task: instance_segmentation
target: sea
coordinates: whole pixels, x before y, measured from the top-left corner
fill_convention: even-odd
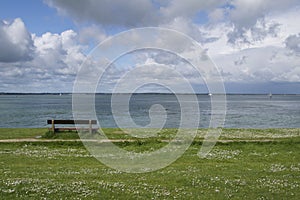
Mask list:
[[[120,127],[120,124],[116,123],[116,119],[120,119],[126,122],[128,118],[137,125],[141,127],[146,127],[151,121],[151,114],[154,116],[160,116],[161,110],[150,109],[152,105],[158,105],[164,109],[166,118],[163,127],[166,128],[178,128],[183,117],[195,118],[200,116],[199,125],[200,129],[209,127],[212,114],[211,103],[212,96],[205,94],[200,94],[196,95],[196,105],[193,101],[193,104],[198,106],[189,110],[188,114],[182,115],[182,101],[174,94],[159,94],[148,93],[144,94],[133,94],[130,96],[129,103],[124,102],[119,94],[120,99],[114,105],[116,109],[120,108],[121,112],[113,112],[111,100],[112,100],[112,94],[95,94],[95,109],[98,122],[102,127],[109,128],[128,128],[126,127]],[[271,95],[264,94],[256,95],[226,94],[226,115],[224,119],[224,127],[229,128],[300,128],[300,95]],[[72,94],[0,94],[0,127],[10,128],[23,127],[21,128],[48,127],[47,119],[73,119],[72,102]],[[122,112],[124,106],[128,106],[129,116]],[[180,94],[183,96],[189,94]],[[197,112],[198,108],[200,112]]]

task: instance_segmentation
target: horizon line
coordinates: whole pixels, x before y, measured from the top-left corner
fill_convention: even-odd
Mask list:
[[[81,92],[83,93],[64,92],[0,92],[0,95],[61,95],[82,94],[98,94],[102,95],[121,94],[159,94],[166,95],[173,94],[175,93],[161,92],[143,92],[125,93],[127,92],[121,93],[104,92],[90,93]],[[269,95],[270,93],[236,93],[233,92],[229,93],[224,93],[226,95]],[[199,95],[208,95],[212,93],[210,93],[204,92],[206,93],[176,93],[174,94],[186,95],[190,95],[194,94]],[[271,93],[273,95],[300,95],[300,93]],[[223,94],[223,93],[213,93],[213,95],[218,95]]]

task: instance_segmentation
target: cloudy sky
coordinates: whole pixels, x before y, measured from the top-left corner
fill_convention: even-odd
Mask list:
[[[79,0],[75,1],[65,0],[2,0],[0,6],[0,92],[71,92],[78,71],[92,49],[101,42],[123,31],[135,28],[148,27],[157,27],[173,29],[186,34],[198,42],[220,70],[228,93],[300,93],[300,0],[294,0],[183,0],[90,0]],[[201,80],[195,80],[194,74],[186,62],[169,53],[154,51],[146,52],[140,51],[118,60],[102,81],[99,92],[110,92],[117,80],[128,71],[139,65],[147,66],[151,62],[150,70],[156,65],[158,70],[151,70],[158,77],[168,78],[163,66],[171,66],[179,70],[186,78],[190,79],[196,92],[206,92]],[[142,70],[143,77],[148,70]],[[174,45],[183,45],[175,42]],[[173,80],[174,84],[179,83]]]

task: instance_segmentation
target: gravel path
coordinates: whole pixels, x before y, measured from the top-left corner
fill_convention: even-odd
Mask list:
[[[27,138],[21,138],[19,139],[6,139],[0,140],[0,143],[10,143],[29,142],[78,142],[82,141],[83,142],[96,142],[100,143],[117,142],[133,142],[136,140],[120,139],[111,139],[113,140],[105,139],[100,140],[92,139],[82,139],[84,140],[78,139],[45,139]],[[218,140],[218,142],[222,143],[241,142],[271,142],[275,140],[269,139],[262,139],[260,140]],[[171,142],[168,140],[162,140],[162,142]]]

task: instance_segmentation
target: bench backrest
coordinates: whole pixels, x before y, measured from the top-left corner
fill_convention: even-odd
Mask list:
[[[89,123],[93,124],[97,124],[97,120],[53,120],[54,121],[53,123],[56,124],[91,124]],[[52,120],[47,120],[47,124],[52,124],[52,122]]]

